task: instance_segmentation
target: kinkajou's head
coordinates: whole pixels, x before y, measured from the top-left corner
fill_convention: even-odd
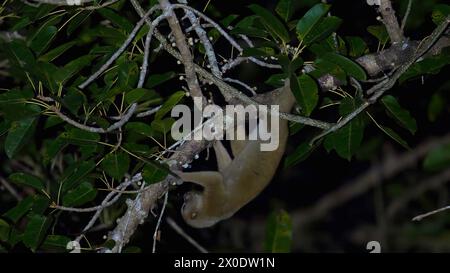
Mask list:
[[[202,228],[209,227],[217,223],[219,220],[211,220],[211,217],[207,216],[203,207],[203,195],[198,192],[190,191],[192,192],[187,192],[184,196],[184,203],[181,209],[182,216],[187,223],[192,226],[198,228]]]

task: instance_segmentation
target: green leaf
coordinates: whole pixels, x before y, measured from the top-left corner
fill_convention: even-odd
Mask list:
[[[185,92],[183,91],[177,91],[168,98],[157,112],[155,115],[155,120],[161,120],[166,114],[170,112],[175,105],[178,104],[185,95]]]
[[[364,129],[364,123],[361,117],[357,116],[351,121],[343,127],[334,133],[326,137],[324,145],[327,146],[328,151],[334,148],[339,156],[350,161],[353,155],[356,153],[360,146],[363,139]],[[341,116],[345,116],[349,114],[353,111],[358,108],[359,102],[353,98],[347,97],[341,101],[339,109]]]
[[[78,185],[78,182],[92,171],[95,169],[96,165],[94,161],[90,160],[88,161],[83,161],[77,164],[75,164],[69,169],[69,173],[64,176],[61,181],[63,193],[70,189]]]
[[[313,148],[308,142],[304,142],[306,143],[303,143],[298,146],[297,147],[294,152],[288,155],[285,159],[284,164],[284,168],[288,168],[297,164],[303,161],[308,158],[308,157],[311,153],[313,149]]]
[[[120,16],[112,10],[108,8],[104,8],[100,9],[97,9],[97,12],[105,18],[109,20],[114,24],[121,29],[124,29],[127,33],[131,32],[133,28],[133,24],[132,24],[125,18],[121,16]]]
[[[141,122],[130,122],[126,124],[126,130],[129,130],[140,134],[149,137],[154,137],[155,133],[154,129],[149,125],[145,123]]]
[[[343,20],[339,18],[334,16],[329,16],[324,18],[323,18],[316,27],[309,32],[303,40],[303,44],[307,45],[311,44],[311,43],[320,41],[328,37],[339,28]]]
[[[125,174],[128,170],[129,169],[130,159],[128,155],[124,152],[119,151],[119,152],[115,151],[117,152],[107,154],[103,160],[101,164],[102,169],[110,176],[118,180],[122,179]]]
[[[279,0],[275,10],[282,19],[286,22],[288,22],[292,16],[295,10],[296,6],[296,0]]]
[[[33,198],[32,196],[28,196],[17,204],[17,205],[9,210],[5,213],[4,212],[3,216],[9,219],[13,222],[15,223],[19,220],[26,214],[29,212],[33,205]]]
[[[82,23],[92,14],[92,11],[82,11],[71,19],[69,23],[68,23],[66,32],[68,36],[70,35],[77,30]]]
[[[332,35],[328,35],[325,41],[325,43],[328,47],[332,49],[331,52],[334,52],[343,56],[347,56],[348,54],[346,44],[343,38],[337,34],[333,36]]]
[[[64,69],[62,69],[51,63],[39,62],[38,62],[35,68],[39,70],[38,75],[39,80],[44,84],[44,85],[51,93],[56,94],[60,88],[62,81],[57,77],[64,72]]]
[[[326,59],[322,58],[319,58],[315,60],[314,65],[316,68],[316,70],[314,70],[309,73],[310,75],[316,77],[314,78],[318,78],[326,74],[330,74],[337,78],[338,80],[342,82],[343,86],[347,84],[346,74],[344,70],[338,65]]]
[[[277,213],[271,213],[267,222],[266,226],[266,230],[265,251],[273,253],[287,253],[291,251],[292,241],[292,222],[291,218],[287,212],[282,210]]]
[[[299,57],[292,60],[287,56],[285,55],[279,55],[278,57],[278,61],[282,67],[284,73],[284,77],[285,79],[296,73],[296,70],[300,69],[303,65],[304,64],[303,59]]]
[[[75,41],[71,41],[63,44],[51,50],[44,55],[40,56],[38,60],[41,61],[46,62],[50,62],[54,60],[60,56],[65,52],[76,44],[76,42]]]
[[[13,158],[23,145],[25,145],[31,137],[34,131],[36,117],[32,117],[28,118],[22,120],[13,122],[7,136],[4,144],[6,153],[9,158]]]
[[[20,172],[18,173],[14,173],[9,176],[9,179],[13,182],[19,185],[28,186],[36,189],[39,191],[43,190],[45,188],[44,183],[41,179],[37,177],[32,175]]]
[[[356,36],[346,36],[345,39],[346,42],[349,50],[349,56],[356,58],[361,56],[365,53],[367,49],[367,45],[364,40],[360,37]]]
[[[135,246],[127,246],[123,251],[122,253],[142,253],[142,251],[139,247]]]
[[[38,247],[46,235],[46,233],[51,224],[51,220],[47,217],[35,214],[30,217],[30,218],[26,228],[23,236],[23,240],[24,244],[34,252]]]
[[[11,90],[0,94],[0,106],[1,106],[18,103],[22,103],[25,101],[34,97],[33,91],[26,89],[21,90],[17,89],[13,89]]]
[[[321,57],[333,63],[337,64],[340,68],[346,72],[346,74],[356,79],[361,81],[366,80],[366,74],[364,70],[358,64],[351,60],[341,55],[333,53],[327,53]]]
[[[44,165],[48,165],[61,150],[67,145],[66,141],[63,140],[59,137],[55,138],[57,139],[52,139],[48,141],[44,142],[44,144],[43,161]]]
[[[428,153],[425,158],[423,164],[424,169],[428,171],[439,171],[449,167],[450,165],[450,144],[444,144],[434,149],[429,152]]]
[[[156,103],[160,100],[160,96],[152,89],[138,88],[128,91],[125,95],[125,101],[129,104],[131,104],[135,102],[139,102],[146,101],[144,102],[149,103],[153,102]]]
[[[101,245],[102,248],[113,249],[116,245],[116,241],[113,240],[113,239],[109,239],[107,240],[102,244]]]
[[[224,27],[228,27],[232,22],[238,18],[239,18],[239,15],[235,14],[231,14],[229,15],[224,18],[220,20],[220,24]]]
[[[10,225],[5,221],[2,219],[0,219],[0,241],[6,242],[8,240],[10,231],[11,229]]]
[[[433,94],[428,105],[428,113],[427,111],[429,121],[433,122],[437,120],[440,114],[441,115],[445,108],[446,104],[445,98],[440,94],[438,93],[434,93],[436,94]]]
[[[71,128],[66,131],[60,135],[61,140],[63,140],[66,142],[71,144],[80,146],[85,145],[96,145],[100,139],[100,135],[97,133],[90,132],[77,128]]]
[[[40,195],[37,195],[33,196],[33,206],[31,207],[31,211],[35,214],[42,214],[46,211],[50,204],[50,201],[47,196]]]
[[[118,71],[118,81],[120,88],[125,89],[131,89],[135,87],[137,83],[138,79],[139,71],[138,65],[134,62],[128,61],[126,61],[119,64]]]
[[[283,74],[272,74],[265,82],[265,83],[272,86],[276,88],[280,88],[280,87],[284,86],[284,82],[286,78],[287,77]]]
[[[19,122],[24,120],[24,119],[36,117],[40,115],[42,111],[40,107],[36,105],[33,105],[20,102],[13,102],[8,104],[2,104],[2,102],[0,102],[0,111],[8,121],[12,121]]]
[[[42,249],[51,250],[66,250],[67,245],[71,240],[71,239],[65,236],[59,235],[48,235],[43,242],[41,247]]]
[[[162,166],[159,165],[159,163],[154,163],[152,164],[146,164],[143,169],[142,174],[142,176],[146,184],[153,184],[161,181],[167,177],[168,173],[169,173],[167,169]]]
[[[156,119],[153,122],[152,120],[151,126],[153,130],[160,132],[164,134],[168,133],[170,131],[172,126],[175,121],[173,118],[166,118],[162,120]]]
[[[30,43],[30,48],[38,55],[45,51],[56,35],[57,33],[57,28],[54,26],[45,26],[38,31],[33,38]]]
[[[149,157],[153,156],[157,153],[159,148],[156,146],[151,146],[149,145],[126,142],[123,145],[124,148],[133,153],[144,157]]]
[[[387,31],[384,25],[375,25],[367,27],[367,31],[378,39],[381,44],[386,44],[389,40],[389,36]]]
[[[1,122],[0,123],[0,137],[4,135],[9,130],[10,126],[10,122],[6,120],[5,120]]]
[[[12,247],[16,245],[17,244],[22,241],[23,237],[23,232],[22,232],[16,228],[12,228],[14,229],[11,229],[10,234],[8,241],[8,242]]]
[[[314,6],[309,10],[305,14],[298,22],[296,27],[297,33],[299,40],[304,40],[307,35],[311,32],[320,21],[325,14],[327,13],[330,8],[330,5],[319,3]]]
[[[414,135],[417,129],[417,124],[415,119],[411,116],[410,112],[405,109],[401,107],[397,100],[392,96],[390,95],[385,95],[381,100],[383,104],[386,108],[388,112],[392,115],[399,124],[410,131]]]
[[[269,47],[257,47],[259,48],[253,47],[248,47],[250,48],[245,48],[242,53],[243,58],[244,57],[253,56],[258,57],[273,56],[275,55],[275,51],[273,48]]]
[[[450,13],[450,5],[442,4],[438,4],[434,6],[432,13],[432,18],[433,22],[437,25],[440,25]]]
[[[266,38],[268,35],[267,31],[266,31],[263,29],[256,28],[256,27],[249,26],[247,27],[237,27],[230,31],[232,32],[229,33],[236,35],[241,35],[239,34],[245,35],[250,37],[261,38]]]
[[[274,38],[278,38],[285,43],[287,43],[290,41],[290,37],[288,32],[287,30],[281,21],[269,11],[261,6],[256,4],[251,4],[253,5],[249,5],[249,8],[256,14],[260,17],[262,22],[264,26],[271,34]]]
[[[95,198],[97,194],[97,189],[93,187],[91,183],[87,182],[83,182],[78,186],[75,189],[68,191],[68,193],[64,195],[62,200],[64,206],[73,207],[77,207],[82,205],[95,199]]]
[[[9,57],[9,58],[13,63],[21,68],[25,71],[29,71],[29,67],[34,67],[36,61],[34,56],[30,49],[25,45],[23,41],[21,41],[13,40],[12,42],[8,43],[6,52]]]
[[[11,27],[10,31],[18,31],[27,26],[31,24],[32,23],[29,17],[22,17]]]
[[[380,129],[387,135],[395,141],[406,149],[410,149],[410,148],[407,142],[399,135],[392,129],[388,127],[381,125],[379,125]]]
[[[309,116],[317,105],[319,97],[318,96],[318,88],[316,82],[309,76],[305,74],[300,75],[302,76],[297,77],[293,74],[290,78],[290,85],[293,93],[295,97],[301,108],[302,112],[305,116]]]
[[[82,70],[86,66],[90,65],[94,57],[95,56],[87,55],[76,59],[68,63],[61,69],[59,71],[54,77],[56,81],[63,84],[64,83],[71,78],[76,75],[78,75],[78,72]]]
[[[76,115],[78,111],[85,102],[86,104],[87,100],[85,94],[76,88],[72,87],[68,87],[66,93],[63,98],[62,103],[64,107],[70,110],[70,112]]]

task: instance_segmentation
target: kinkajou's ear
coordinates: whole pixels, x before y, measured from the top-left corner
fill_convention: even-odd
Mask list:
[[[224,170],[230,165],[232,160],[231,157],[226,149],[220,140],[216,140],[213,144],[213,146],[216,156],[218,168],[219,172],[223,173]]]

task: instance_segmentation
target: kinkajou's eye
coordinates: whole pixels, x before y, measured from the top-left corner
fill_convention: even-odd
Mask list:
[[[196,211],[195,213],[194,211],[191,215],[191,219],[195,219],[197,215]]]

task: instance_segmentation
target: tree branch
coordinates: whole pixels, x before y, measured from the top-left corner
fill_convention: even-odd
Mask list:
[[[199,97],[204,99],[202,93],[195,71],[194,66],[193,57],[190,50],[188,44],[187,46],[186,38],[180,26],[177,18],[173,10],[172,4],[167,0],[159,0],[161,7],[168,15],[167,20],[172,31],[172,33],[175,38],[175,42],[180,52],[181,58],[182,63],[184,64],[186,77],[186,81],[191,94],[194,97]]]
[[[400,43],[404,38],[403,33],[400,27],[393,8],[390,0],[382,0],[380,1],[379,12],[380,12],[382,16],[382,20],[386,27],[386,29],[393,44]]]
[[[423,40],[421,44],[419,44],[412,58],[407,61],[397,69],[391,77],[386,79],[375,85],[366,91],[367,95],[373,95],[367,99],[356,109],[331,127],[325,130],[311,141],[311,145],[312,144],[319,139],[329,134],[338,130],[344,126],[363,111],[370,105],[376,102],[378,98],[382,96],[385,92],[389,90],[393,87],[400,76],[407,71],[408,68],[427,52],[438,39],[445,30],[450,22],[450,16],[447,17],[433,32],[429,37]]]

